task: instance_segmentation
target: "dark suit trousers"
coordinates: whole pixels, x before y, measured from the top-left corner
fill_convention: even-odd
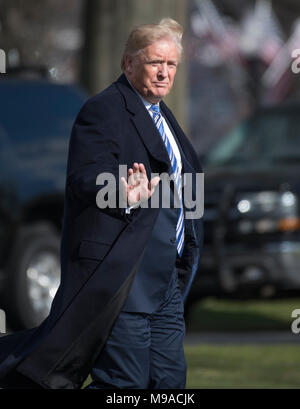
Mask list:
[[[151,314],[125,312],[121,312],[115,324],[104,348],[95,363],[91,374],[93,381],[87,388],[104,389],[119,388],[148,389],[160,389],[185,388],[186,378],[186,365],[183,347],[183,340],[185,332],[182,298],[177,279],[168,297],[157,311]]]

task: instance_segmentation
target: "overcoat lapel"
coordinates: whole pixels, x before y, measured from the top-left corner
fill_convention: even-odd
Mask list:
[[[152,119],[146,109],[141,100],[126,79],[125,75],[121,75],[116,84],[119,90],[124,97],[127,110],[132,113],[131,119],[147,150],[153,158],[162,163],[161,167],[163,172],[168,172],[170,165],[168,154],[165,148],[161,137]]]

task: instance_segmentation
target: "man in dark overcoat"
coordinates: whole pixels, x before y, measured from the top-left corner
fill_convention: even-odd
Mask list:
[[[191,202],[197,206],[197,176],[202,172],[195,151],[170,110],[162,100],[171,90],[182,51],[181,40],[182,28],[175,20],[165,19],[158,24],[140,26],[132,31],[126,44],[122,62],[123,73],[117,81],[85,103],[75,121],[70,140],[65,195],[64,219],[61,246],[61,282],[53,302],[49,316],[39,327],[0,338],[0,386],[5,387],[53,388],[80,388],[88,375],[92,376],[91,388],[185,388],[186,366],[183,349],[184,327],[183,306],[198,267],[200,252],[203,238],[201,217],[191,217],[193,210],[185,198],[185,192],[191,191]],[[169,176],[168,206],[163,205],[165,176]],[[187,174],[192,176],[185,185],[185,178]]]

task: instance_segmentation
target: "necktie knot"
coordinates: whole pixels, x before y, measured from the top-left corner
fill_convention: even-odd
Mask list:
[[[150,106],[150,111],[151,111],[155,114],[160,114],[160,108],[158,104],[154,104]]]

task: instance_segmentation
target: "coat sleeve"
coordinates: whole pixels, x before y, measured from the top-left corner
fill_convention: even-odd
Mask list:
[[[93,205],[97,206],[96,197],[101,188],[106,187],[106,197],[115,197],[115,205],[103,209],[98,206],[99,210],[104,212],[112,216],[129,222],[136,210],[127,215],[125,211],[125,205],[119,203],[119,167],[120,147],[118,141],[120,134],[120,125],[117,116],[111,106],[105,101],[94,98],[88,100],[84,105],[78,115],[73,126],[70,140],[68,161],[66,187],[70,188],[75,198],[83,202],[87,205]],[[96,184],[97,176],[104,173],[108,173],[114,176],[115,183]]]

